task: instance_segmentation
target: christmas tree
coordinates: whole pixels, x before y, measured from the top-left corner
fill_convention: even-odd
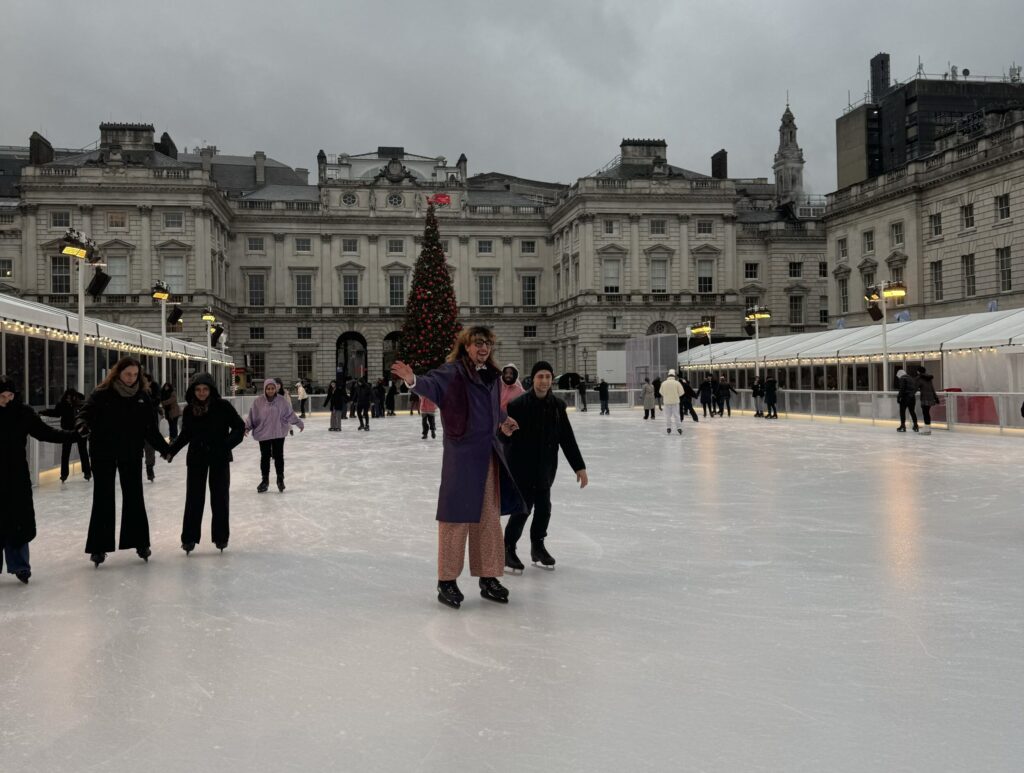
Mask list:
[[[417,260],[406,306],[406,320],[403,327],[399,357],[419,374],[443,364],[461,327],[457,319],[457,307],[453,284],[447,267],[433,202],[428,205],[421,251]]]

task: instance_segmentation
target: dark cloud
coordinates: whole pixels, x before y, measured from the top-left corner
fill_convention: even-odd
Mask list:
[[[0,144],[24,144],[32,130],[39,130],[57,146],[85,146],[95,141],[102,120],[146,120],[169,132],[180,147],[210,142],[225,152],[248,154],[258,149],[293,166],[314,167],[316,151],[359,153],[383,144],[400,144],[417,153],[455,157],[465,151],[473,172],[499,170],[530,177],[571,181],[611,160],[623,136],[665,137],[672,163],[707,173],[710,155],[723,146],[729,151],[732,176],[769,176],[787,89],[805,153],[808,186],[822,193],[834,187],[834,122],[848,102],[864,95],[870,57],[882,49],[891,52],[893,77],[910,78],[920,55],[928,72],[943,72],[950,61],[984,74],[1001,75],[1015,59],[1024,59],[1016,33],[1017,3],[976,3],[968,14],[951,2],[828,4],[819,3],[559,2],[289,2],[116,2],[96,4],[36,0],[5,3],[4,52],[8,70],[0,115]]]

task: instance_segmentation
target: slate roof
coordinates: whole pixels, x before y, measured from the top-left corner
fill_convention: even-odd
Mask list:
[[[16,187],[20,179],[21,171],[28,163],[28,158],[20,158],[0,155],[0,197],[16,197],[19,195]]]
[[[595,176],[599,178],[630,179],[641,179],[654,177],[652,166],[644,164],[621,163]],[[667,177],[681,177],[688,180],[700,180],[711,179],[709,175],[702,174],[684,168],[668,165],[668,172]]]
[[[239,195],[257,190],[255,161],[251,156],[217,155],[212,156],[211,174],[217,185],[230,194]],[[306,187],[306,179],[285,164],[268,157],[264,163],[265,186],[275,186]],[[197,154],[179,154],[179,160],[194,168],[201,168],[203,159]]]
[[[544,203],[534,198],[507,191],[476,190],[470,189],[466,192],[469,205],[486,206],[522,206],[529,207],[544,206]]]
[[[188,165],[156,151],[122,151],[122,157],[128,165],[138,165],[150,168],[187,168]],[[102,164],[104,150],[99,149],[92,150],[58,158],[44,166],[61,166],[82,167]]]
[[[272,184],[246,194],[240,197],[244,200],[294,201],[319,201],[319,187],[305,185],[301,186]]]

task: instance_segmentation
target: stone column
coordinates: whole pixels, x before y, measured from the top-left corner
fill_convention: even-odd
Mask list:
[[[724,217],[725,226],[724,230],[725,242],[725,286],[725,290],[737,291],[737,268],[736,263],[737,259],[736,240],[736,223],[737,217],[733,214],[729,214]]]
[[[325,233],[321,233],[320,265],[319,302],[321,306],[331,306],[333,295],[333,282],[334,278],[333,263],[335,255],[335,248],[340,249],[340,237]]]
[[[141,226],[139,257],[141,271],[140,278],[142,293],[149,292],[153,285],[152,244],[151,225],[152,205],[139,205],[138,210],[140,214]],[[163,279],[162,275],[158,278]]]
[[[469,255],[469,236],[458,235],[459,254],[456,293],[458,305],[472,306],[474,302],[471,290],[472,274]]]
[[[42,264],[44,278],[48,272],[49,268],[47,255],[40,257],[38,253],[38,228],[37,219],[38,205],[34,204],[21,204],[22,224],[22,247],[19,264],[16,270],[15,278],[18,284],[27,292],[49,290],[48,285],[40,282],[38,266]]]
[[[367,237],[370,245],[367,269],[365,273],[366,279],[366,297],[360,305],[377,306],[379,302],[380,240],[378,235],[374,234]]]
[[[502,275],[501,285],[502,289],[502,297],[500,300],[500,305],[507,306],[515,305],[516,301],[514,293],[513,278],[512,245],[513,240],[511,236],[502,236],[502,257],[500,267]]]
[[[199,293],[209,291],[211,286],[210,275],[209,225],[205,208],[195,207],[191,210],[193,215],[195,232],[193,253],[194,259],[194,291]]]
[[[285,266],[284,257],[284,246],[285,234],[279,232],[273,234],[274,243],[271,272],[274,279],[274,292],[275,306],[290,306],[288,296],[290,281],[290,275]]]
[[[679,286],[680,290],[689,291],[693,291],[692,280],[690,269],[691,259],[689,245],[689,221],[690,219],[688,215],[678,215],[679,234],[678,243],[679,265]]]
[[[642,292],[640,281],[640,261],[639,228],[640,214],[629,214],[630,234],[630,269],[629,284],[622,288],[624,292],[638,293]],[[629,292],[624,288],[629,287]]]
[[[594,251],[594,215],[590,214],[580,216],[583,223],[583,241],[581,247],[581,273],[579,291],[582,292],[594,289],[595,256]]]

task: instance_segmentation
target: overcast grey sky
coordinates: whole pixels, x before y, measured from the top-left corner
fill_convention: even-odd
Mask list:
[[[1024,62],[1019,0],[983,2],[674,2],[650,0],[538,0],[406,2],[175,0],[91,3],[60,0],[2,0],[0,8],[6,76],[0,86],[0,144],[24,144],[36,129],[58,147],[83,147],[96,141],[100,121],[145,121],[170,134],[180,149],[205,142],[227,153],[248,155],[258,149],[292,166],[315,168],[317,151],[359,153],[384,145],[403,145],[413,153],[469,158],[471,172],[498,171],[539,179],[569,182],[603,165],[617,154],[622,137],[666,138],[670,163],[707,173],[715,150],[728,149],[730,176],[769,176],[788,90],[807,164],[806,187],[821,194],[835,188],[834,123],[851,95],[855,102],[867,89],[869,59],[880,50],[892,54],[892,77],[903,80],[914,74],[919,55],[929,73],[942,73],[950,61],[977,74],[1002,75],[1014,61]]]

